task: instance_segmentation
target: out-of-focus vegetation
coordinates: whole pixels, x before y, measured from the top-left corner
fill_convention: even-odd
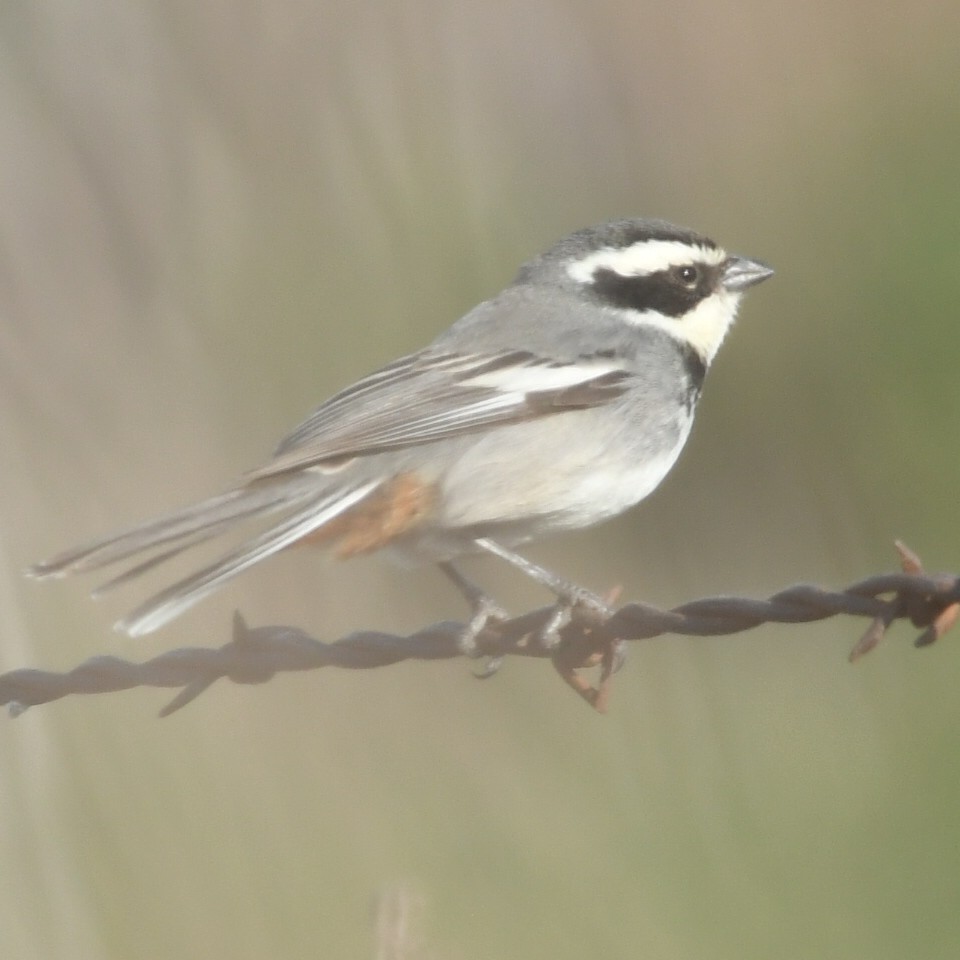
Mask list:
[[[663,605],[717,592],[758,594],[801,579],[840,584],[894,564],[891,539],[904,536],[935,567],[960,568],[957,328],[960,276],[959,6],[950,3],[826,4],[575,2],[265,3],[15,0],[0,9],[0,526],[3,539],[1,667],[67,667],[99,651],[142,657],[173,646],[223,642],[234,606],[255,622],[295,622],[328,639],[361,625],[404,629],[463,612],[435,572],[397,570],[375,559],[334,567],[307,553],[276,558],[159,635],[134,644],[108,630],[138,591],[90,605],[83,584],[32,585],[18,576],[24,565],[69,544],[209,493],[264,457],[284,430],[338,386],[424,341],[508,279],[519,262],[572,228],[619,215],[663,215],[776,265],[778,277],[752,294],[711,375],[689,450],[663,489],[629,517],[531,551],[575,579]],[[606,719],[591,715],[542,664],[514,663],[482,685],[460,664],[406,665],[377,673],[288,676],[260,688],[218,687],[169,722],[154,719],[163,694],[145,691],[59,702],[0,727],[0,952],[13,958],[372,957],[371,901],[382,889],[411,889],[422,906],[422,957],[955,958],[960,935],[957,805],[960,650],[954,640],[917,654],[902,629],[855,669],[844,658],[861,625],[834,621],[710,641],[666,639],[634,647]],[[543,598],[490,562],[473,570],[516,610]]]

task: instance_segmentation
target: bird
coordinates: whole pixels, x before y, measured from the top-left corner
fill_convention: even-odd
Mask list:
[[[525,263],[505,289],[470,310],[424,348],[393,361],[328,398],[279,443],[270,459],[215,496],[62,553],[29,568],[28,575],[43,579],[132,563],[93,592],[96,597],[206,541],[260,522],[237,546],[148,599],[114,626],[133,637],[154,632],[247,569],[298,543],[320,544],[342,559],[381,550],[405,561],[436,563],[469,602],[471,614],[460,639],[464,651],[474,650],[479,634],[505,611],[460,570],[460,558],[473,554],[497,556],[552,592],[556,606],[543,635],[553,643],[575,610],[604,611],[602,598],[525,558],[515,547],[550,534],[586,527],[620,514],[648,496],[670,472],[688,439],[705,376],[735,318],[744,291],[770,277],[774,270],[761,260],[730,254],[704,235],[659,219],[625,218],[574,231]]]

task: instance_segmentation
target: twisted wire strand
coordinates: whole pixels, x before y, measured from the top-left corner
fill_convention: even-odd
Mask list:
[[[490,676],[507,656],[549,658],[565,680],[596,709],[605,711],[610,678],[621,659],[625,643],[670,634],[702,637],[735,634],[766,623],[808,623],[843,614],[870,618],[871,622],[850,653],[851,662],[872,650],[892,623],[903,618],[922,630],[914,645],[930,645],[954,625],[960,614],[960,577],[953,574],[927,575],[913,551],[897,542],[903,572],[868,577],[838,591],[797,583],[763,600],[725,596],[698,599],[665,611],[645,603],[627,603],[602,620],[577,615],[562,629],[560,645],[548,646],[538,635],[555,611],[549,606],[487,627],[477,638],[477,650],[491,665],[477,676]],[[90,658],[66,673],[27,668],[0,675],[0,701],[13,717],[34,706],[74,694],[106,693],[141,686],[181,688],[159,714],[165,717],[189,703],[220,678],[246,684],[267,682],[279,673],[334,667],[342,669],[373,669],[408,660],[439,660],[464,656],[460,642],[464,623],[443,620],[406,636],[374,631],[357,631],[332,642],[319,642],[297,627],[277,625],[250,628],[239,613],[234,614],[232,640],[218,648],[191,647],[172,650],[140,664],[104,654]],[[601,683],[594,688],[578,673],[583,667],[601,665]]]

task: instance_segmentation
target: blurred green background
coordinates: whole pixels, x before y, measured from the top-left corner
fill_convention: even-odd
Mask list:
[[[693,439],[667,484],[631,516],[529,551],[579,581],[664,605],[722,592],[759,596],[797,580],[839,585],[894,566],[893,537],[904,537],[934,569],[960,567],[957,326],[960,297],[960,5],[931,2],[873,4],[499,0],[394,3],[13,0],[0,6],[0,541],[0,671],[30,665],[64,669],[97,652],[140,658],[181,645],[223,643],[235,606],[255,623],[295,623],[328,640],[361,626],[403,630],[463,613],[457,597],[435,572],[397,570],[375,558],[334,566],[317,557],[279,556],[159,634],[133,643],[108,628],[143,592],[87,603],[88,583],[30,584],[21,567],[68,545],[215,491],[267,455],[276,439],[333,389],[426,340],[509,279],[519,262],[570,230],[617,215],[662,215],[775,265],[777,278],[752,293],[710,377]],[[370,673],[310,673],[242,689],[220,684],[172,720],[157,721],[162,690],[63,700],[0,725],[0,953],[17,958],[421,957],[952,958],[960,955],[958,638],[917,653],[904,626],[854,669],[844,661],[863,624],[834,621],[710,640],[668,638],[633,647],[607,717],[594,716],[542,663],[508,663],[497,679],[478,684],[462,663],[408,664]],[[545,598],[490,562],[471,568],[516,611]],[[413,931],[377,937],[376,901],[386,891]]]

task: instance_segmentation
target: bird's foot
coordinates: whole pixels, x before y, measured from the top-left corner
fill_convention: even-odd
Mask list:
[[[443,562],[439,564],[441,570],[454,584],[470,606],[471,616],[457,638],[457,646],[463,655],[475,658],[481,655],[477,642],[478,637],[491,624],[507,620],[510,616],[489,594],[467,577],[451,562]]]
[[[486,593],[478,589],[466,596],[471,608],[471,617],[457,637],[457,645],[461,653],[466,656],[475,658],[481,655],[477,641],[481,633],[490,625],[507,620],[509,616],[505,609]]]
[[[557,600],[549,617],[539,632],[539,640],[546,649],[554,649],[560,642],[563,628],[575,621],[586,626],[596,626],[612,616],[613,610],[606,600],[590,590],[571,583],[557,584]]]

